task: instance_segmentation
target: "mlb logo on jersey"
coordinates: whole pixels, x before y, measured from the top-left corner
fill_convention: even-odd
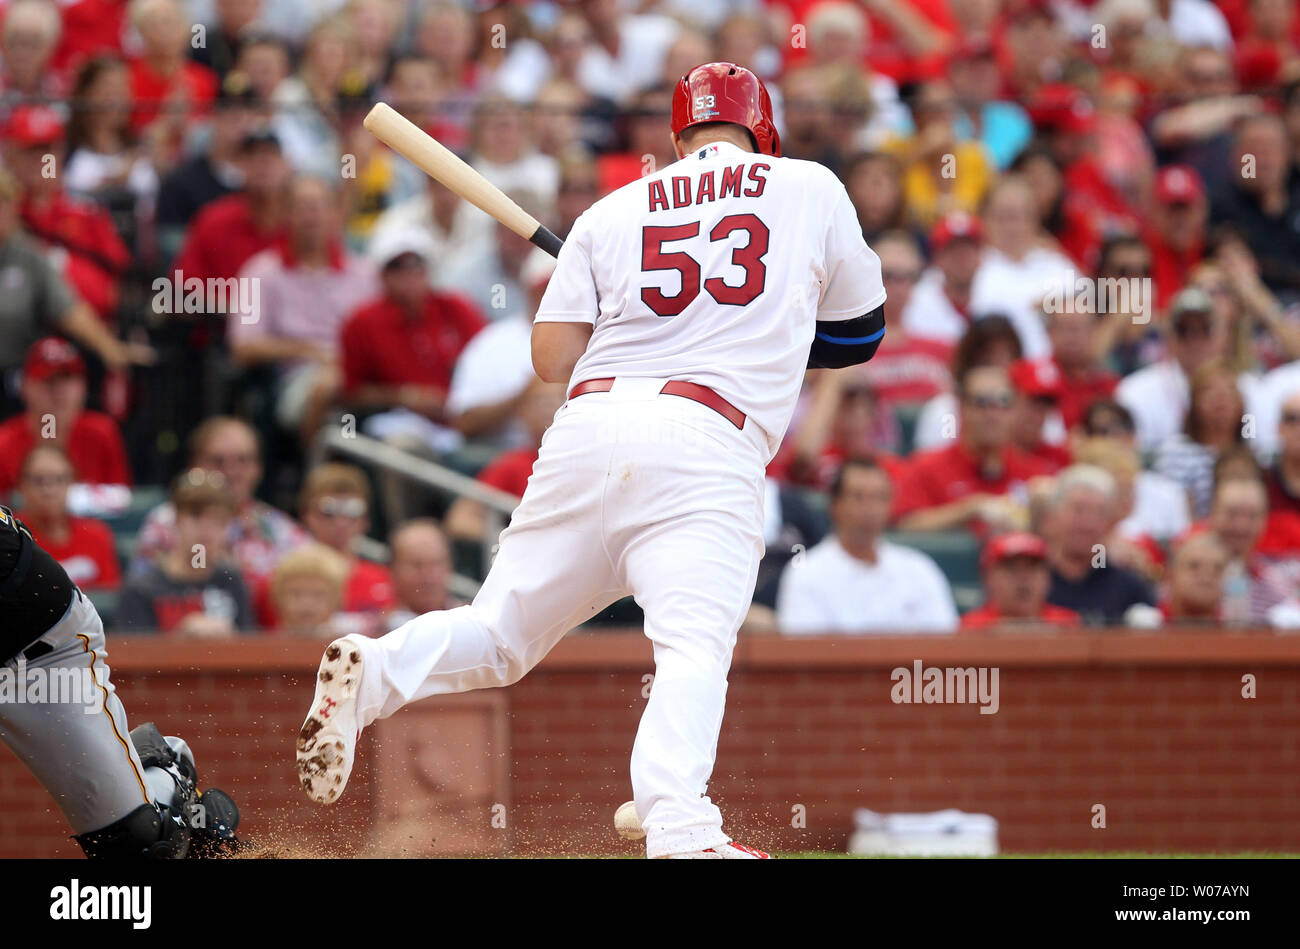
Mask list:
[[[703,160],[709,157],[716,156],[719,151],[718,146],[714,144],[701,149],[697,156],[698,159]]]

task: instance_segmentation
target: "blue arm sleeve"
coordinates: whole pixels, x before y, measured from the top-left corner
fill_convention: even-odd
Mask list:
[[[874,355],[885,332],[883,304],[865,315],[844,321],[818,321],[808,360],[808,368],[842,368],[867,362]]]

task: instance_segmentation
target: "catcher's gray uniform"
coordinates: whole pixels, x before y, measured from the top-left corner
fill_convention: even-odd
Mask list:
[[[129,736],[125,711],[109,678],[102,621],[91,603],[77,590],[65,615],[25,652],[36,656],[29,660],[21,653],[0,675],[12,674],[13,690],[0,690],[0,738],[23,760],[52,795],[76,833],[100,829],[152,799],[145,782],[144,768]]]
[[[0,727],[0,737],[45,786],[67,818],[82,849],[91,857],[206,855],[233,846],[239,812],[228,795],[214,789],[199,794],[193,756],[183,740],[163,736],[150,722],[129,733],[125,711],[109,677],[102,620],[94,607],[9,509],[0,506]]]

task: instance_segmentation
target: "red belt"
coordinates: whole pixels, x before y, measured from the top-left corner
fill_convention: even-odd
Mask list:
[[[712,389],[695,383],[679,380],[670,380],[661,389],[659,394],[668,394],[690,399],[706,406],[724,417],[739,429],[743,429],[746,419],[746,415]],[[615,383],[615,378],[603,378],[583,381],[574,387],[568,396],[572,398],[595,392],[609,392]]]

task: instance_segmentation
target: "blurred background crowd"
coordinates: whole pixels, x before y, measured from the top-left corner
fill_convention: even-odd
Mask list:
[[[766,555],[747,628],[787,633],[986,630],[1012,625],[1300,627],[1300,20],[1294,0],[435,0],[7,0],[0,10],[0,492],[100,606],[111,630],[186,635],[376,632],[471,596],[564,391],[533,376],[528,349],[530,322],[554,261],[388,151],[360,127],[368,107],[382,98],[454,150],[560,236],[600,196],[674,160],[668,117],[674,83],[695,64],[724,59],[751,66],[770,87],[785,155],[824,163],[841,177],[884,272],[888,333],[874,361],[847,371],[809,373],[790,431],[768,472]],[[636,606],[623,602],[595,622],[636,624]]]

